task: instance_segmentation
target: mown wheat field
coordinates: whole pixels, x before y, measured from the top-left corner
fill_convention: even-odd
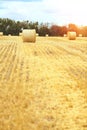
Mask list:
[[[36,43],[23,43],[21,37],[15,36],[2,36],[0,39],[0,130],[87,130],[87,38],[78,38],[75,40],[68,40],[67,38],[53,37],[37,37]]]

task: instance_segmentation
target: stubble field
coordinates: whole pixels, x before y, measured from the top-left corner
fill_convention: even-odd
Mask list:
[[[77,38],[77,40],[68,40],[67,38],[53,37],[37,37],[36,43],[23,43],[21,37],[15,36],[2,36],[0,39],[0,130],[87,130],[87,38]]]

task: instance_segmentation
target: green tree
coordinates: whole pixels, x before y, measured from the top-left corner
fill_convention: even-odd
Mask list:
[[[49,29],[47,24],[40,24],[40,26],[38,28],[38,32],[40,36],[45,36],[47,33],[49,36]]]

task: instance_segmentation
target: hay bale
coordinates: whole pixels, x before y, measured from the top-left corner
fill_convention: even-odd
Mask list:
[[[68,34],[68,39],[71,40],[75,40],[76,38],[76,32],[68,32],[67,36]]]
[[[79,37],[82,37],[82,34],[79,34]]]
[[[66,33],[65,35],[64,33],[64,37],[67,37]]]
[[[20,31],[19,36],[22,36],[22,32],[21,33]]]
[[[47,34],[44,36],[48,37],[50,35]]]
[[[0,36],[3,36],[3,32],[0,32]]]
[[[11,36],[11,34],[8,34],[8,36]]]
[[[36,40],[36,30],[34,29],[24,29],[22,33],[22,36],[23,42],[35,42]]]
[[[39,36],[38,32],[37,34],[36,32],[36,36]]]

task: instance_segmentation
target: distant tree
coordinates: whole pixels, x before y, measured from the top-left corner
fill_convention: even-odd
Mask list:
[[[62,36],[67,33],[67,27],[66,26],[62,26],[52,25],[50,28],[50,35],[53,36]]]
[[[83,37],[87,37],[87,26],[83,26],[85,27],[81,28],[81,32]]]
[[[44,24],[40,24],[42,25],[39,25],[38,30],[39,35],[41,36],[45,36],[47,33],[49,36],[49,29],[48,25]]]
[[[13,23],[14,22],[10,19],[6,18],[7,19],[0,19],[0,31],[3,31],[4,34],[8,34],[8,32]]]
[[[77,37],[79,33],[79,29],[77,25],[70,23],[68,26],[68,31],[75,31],[77,33]]]
[[[37,33],[38,31],[38,22],[34,22],[33,24],[33,22],[29,22],[28,26],[29,24],[29,29],[35,29]]]
[[[58,36],[59,29],[57,25],[52,25],[50,28],[50,36]]]
[[[68,27],[64,26],[52,25],[52,23],[49,27],[49,23],[43,23],[39,24],[38,22],[32,22],[28,20],[24,21],[18,21],[12,20],[8,18],[0,18],[0,32],[3,32],[5,36],[6,35],[10,34],[13,35],[18,35],[19,33],[20,32],[24,29],[36,29],[36,32],[39,33],[40,36],[45,36],[47,34],[51,36],[62,36],[68,32],[66,31],[75,31],[77,34],[78,37],[78,34],[82,34],[82,36],[87,37],[87,26],[83,26],[79,27],[76,25],[72,23],[69,24]]]
[[[63,36],[65,35],[63,34],[67,34],[67,30],[68,30],[66,26],[61,26],[60,29],[60,34],[58,35]]]

